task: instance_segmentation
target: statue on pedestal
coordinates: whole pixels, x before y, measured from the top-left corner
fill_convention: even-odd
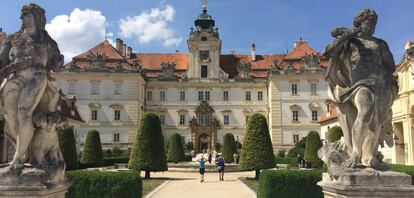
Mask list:
[[[384,146],[385,142],[389,147],[393,147],[392,105],[398,94],[398,86],[397,79],[393,74],[395,70],[395,65],[393,57],[386,42],[373,36],[378,17],[374,10],[366,9],[360,12],[354,17],[354,29],[342,28],[337,28],[332,31],[333,42],[327,47],[323,55],[330,58],[330,65],[326,74],[326,80],[328,84],[328,98],[337,106],[338,119],[344,135],[338,142],[325,144],[318,152],[318,156],[327,164],[328,174],[324,173],[322,179],[318,184],[323,190],[325,197],[414,197],[414,189],[411,182],[411,177],[407,174],[389,171],[385,171],[385,167],[376,158],[379,146]]]
[[[56,128],[63,123],[64,117],[58,112],[59,101],[63,99],[63,95],[59,92],[56,81],[51,76],[51,72],[59,70],[63,64],[63,55],[61,55],[56,42],[51,38],[45,29],[46,20],[44,9],[35,4],[24,5],[21,11],[22,25],[20,31],[8,36],[0,37],[0,80],[7,79],[4,85],[0,90],[0,101],[2,105],[5,123],[5,133],[10,141],[15,145],[16,151],[12,160],[8,166],[0,169],[0,191],[4,190],[1,186],[11,186],[15,185],[36,186],[65,181],[65,162],[59,149]]]

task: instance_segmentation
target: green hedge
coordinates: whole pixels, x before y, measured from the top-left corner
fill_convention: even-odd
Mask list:
[[[405,173],[409,175],[411,175],[412,183],[414,186],[414,166],[403,165],[395,164],[386,164],[386,165],[389,169],[391,171],[395,171]]]
[[[103,152],[100,137],[99,132],[95,130],[90,130],[87,135],[85,143],[84,148],[80,162],[80,163],[85,164],[89,167],[100,166],[104,164],[103,156]]]
[[[167,161],[170,162],[174,162],[176,163],[184,161],[185,156],[184,151],[181,135],[177,133],[175,133],[171,136],[170,140],[167,157]]]
[[[104,162],[105,166],[109,166],[113,165],[117,163],[123,163],[127,164],[129,161],[129,156],[121,156],[117,157],[108,157],[104,158]]]
[[[257,198],[304,198],[302,197],[310,198],[324,198],[323,193],[320,187],[315,184],[322,179],[321,173],[322,174],[321,170],[312,170],[308,171],[300,170],[264,170],[260,175],[259,183],[257,191]]]
[[[298,168],[298,164],[299,164],[297,159],[296,158],[286,157],[279,157],[275,156],[275,164],[289,164],[289,168]]]
[[[322,167],[323,162],[320,160],[317,153],[320,148],[322,147],[322,143],[318,132],[314,131],[310,131],[306,139],[306,144],[304,156],[304,160],[310,160],[312,164],[312,168],[317,168]]]
[[[82,197],[95,198],[111,198],[115,197],[130,198],[138,198],[142,197],[142,182],[138,172],[133,171],[131,172],[104,172],[74,171],[70,171],[66,173],[71,181],[72,181],[72,185],[69,189],[68,193],[66,194],[66,198],[78,198]]]
[[[231,133],[226,133],[223,138],[223,154],[222,154],[226,163],[232,163],[234,162],[234,158],[233,155],[236,154],[237,154],[237,149],[235,139],[233,134]]]
[[[191,162],[192,160],[192,155],[185,155],[184,157],[184,161],[187,162]]]
[[[58,131],[58,135],[59,147],[63,157],[66,164],[66,170],[74,170],[79,168],[79,164],[76,147],[75,138],[74,134],[73,127],[68,127],[70,128],[63,129]]]
[[[339,140],[340,140],[343,135],[343,133],[341,127],[337,126],[335,126],[333,127],[328,130],[327,139],[328,142],[335,142]]]

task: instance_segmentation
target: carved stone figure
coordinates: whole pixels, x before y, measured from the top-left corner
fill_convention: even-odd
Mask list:
[[[354,19],[354,29],[341,28],[337,28],[332,31],[332,35],[335,40],[325,49],[324,56],[330,58],[330,66],[326,73],[326,79],[328,83],[328,97],[336,104],[338,112],[338,118],[343,131],[344,137],[339,142],[325,145],[319,152],[320,158],[329,164],[335,163],[329,169],[329,173],[334,174],[333,176],[337,176],[342,172],[337,169],[363,167],[371,167],[375,169],[381,169],[381,164],[375,157],[378,151],[378,145],[384,146],[384,142],[389,146],[393,146],[391,116],[392,118],[392,105],[397,95],[398,86],[397,81],[393,74],[395,67],[394,59],[386,42],[373,36],[378,18],[374,10],[366,9],[357,14]]]
[[[63,58],[56,43],[48,34],[45,29],[46,19],[44,10],[36,4],[24,5],[21,11],[22,26],[20,31],[8,36],[0,37],[0,80],[7,79],[4,85],[0,90],[0,98],[3,108],[5,123],[5,133],[10,141],[15,145],[16,151],[13,158],[8,167],[0,169],[0,188],[0,194],[4,192],[2,185],[12,186],[17,185],[34,186],[45,185],[45,183],[65,181],[65,164],[58,144],[56,127],[65,120],[58,112],[59,101],[63,96],[58,90],[56,81],[51,76],[51,71],[58,71],[63,66]]]

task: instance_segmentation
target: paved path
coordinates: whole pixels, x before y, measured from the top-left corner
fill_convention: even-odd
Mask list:
[[[195,198],[193,197],[202,198],[225,198],[229,197],[244,198],[252,198],[256,196],[250,191],[244,188],[240,182],[235,179],[238,177],[254,177],[254,172],[245,172],[229,173],[225,173],[224,177],[225,181],[218,181],[218,173],[206,173],[204,183],[200,183],[198,173],[165,172],[163,173],[151,173],[151,177],[155,178],[159,177],[168,178],[171,180],[156,193],[151,198]]]

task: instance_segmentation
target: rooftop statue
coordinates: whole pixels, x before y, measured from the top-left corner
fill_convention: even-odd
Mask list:
[[[325,50],[324,55],[330,59],[330,66],[327,71],[326,76],[326,80],[328,84],[328,95],[331,101],[336,104],[338,112],[338,118],[343,131],[344,137],[339,141],[335,143],[327,144],[319,151],[320,158],[328,164],[328,171],[332,176],[337,177],[344,169],[353,169],[359,167],[370,167],[374,169],[382,169],[381,163],[376,158],[379,145],[384,146],[384,141],[389,147],[393,147],[392,111],[391,107],[397,96],[398,87],[396,78],[392,75],[395,69],[395,65],[393,57],[386,42],[373,36],[375,29],[378,17],[374,10],[366,9],[360,12],[354,17],[354,29],[342,28],[336,28],[332,31],[333,41]]]
[[[58,107],[63,98],[57,87],[57,83],[51,76],[52,71],[58,70],[63,64],[63,55],[61,55],[56,42],[51,38],[45,29],[46,19],[44,10],[36,4],[24,5],[21,11],[22,26],[20,30],[12,35],[0,37],[0,80],[7,79],[4,85],[0,90],[0,99],[5,121],[5,133],[9,140],[15,145],[16,151],[13,158],[8,167],[0,168],[1,185],[18,183],[26,186],[34,185],[38,180],[26,178],[35,175],[45,175],[47,182],[65,180],[65,164],[59,148],[56,129],[63,122],[64,118],[60,113]],[[29,174],[33,171],[37,174]]]

